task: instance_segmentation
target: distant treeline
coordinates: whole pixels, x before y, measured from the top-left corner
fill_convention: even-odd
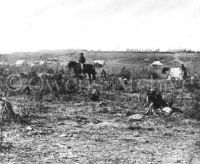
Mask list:
[[[146,52],[147,53],[159,53],[157,52],[162,53],[200,53],[200,51],[196,51],[188,49],[179,49],[175,50],[177,49],[172,50],[160,51],[160,49],[128,49],[125,51],[129,52],[133,52],[142,53]]]

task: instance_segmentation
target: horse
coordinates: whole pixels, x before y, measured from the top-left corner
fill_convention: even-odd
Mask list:
[[[87,73],[89,77],[90,83],[91,81],[96,79],[96,71],[94,65],[90,64],[84,64],[83,69],[83,74],[86,74]],[[81,69],[81,64],[74,61],[70,61],[68,64],[68,68],[71,69],[73,68],[74,72],[76,77],[81,77],[82,70]]]

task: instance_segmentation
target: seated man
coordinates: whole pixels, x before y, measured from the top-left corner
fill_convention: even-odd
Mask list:
[[[157,116],[157,115],[154,110],[161,109],[163,107],[167,106],[167,104],[165,100],[163,100],[161,93],[160,93],[157,91],[153,89],[150,89],[150,91],[147,91],[148,103],[149,104],[148,111],[144,114],[151,114],[151,113],[156,116]]]
[[[150,92],[147,92],[148,100],[149,103],[153,103],[153,108],[156,109],[161,108],[167,105],[166,104],[166,103],[162,98],[161,92],[160,94],[158,91],[154,90],[150,90]]]

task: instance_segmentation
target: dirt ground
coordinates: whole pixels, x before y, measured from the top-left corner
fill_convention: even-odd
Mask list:
[[[4,141],[0,157],[0,163],[5,164],[49,163],[68,164],[97,164],[123,164],[121,163],[130,164],[174,164],[178,163],[183,164],[200,164],[200,122],[190,119],[185,119],[182,114],[175,113],[171,116],[165,117],[146,116],[143,120],[137,123],[133,123],[130,129],[130,125],[127,121],[126,112],[129,108],[136,113],[142,113],[145,111],[138,108],[134,101],[124,105],[118,99],[115,105],[110,99],[104,101],[104,107],[100,107],[98,102],[83,101],[77,102],[53,102],[45,103],[40,112],[35,111],[30,114],[31,118],[29,124],[23,125],[15,124],[6,126],[4,133]]]
[[[42,110],[39,111],[33,108],[29,110],[29,124],[14,124],[14,123],[4,126],[4,141],[0,153],[0,164],[21,164],[34,163],[79,164],[135,164],[200,164],[200,122],[196,120],[184,118],[184,115],[175,113],[171,116],[165,117],[146,116],[141,122],[131,124],[127,122],[128,118],[126,114],[130,110],[134,113],[144,113],[145,111],[140,105],[140,101],[134,101],[128,97],[123,98],[121,97],[113,100],[111,97],[105,95],[102,99],[105,105],[100,107],[98,102],[92,102],[76,96],[67,101],[51,102],[45,101]],[[199,54],[183,54],[179,55],[171,53],[144,53],[120,52],[92,52],[84,52],[88,63],[92,62],[96,59],[101,59],[106,61],[104,69],[110,73],[114,73],[119,72],[124,65],[130,70],[133,75],[136,74],[142,75],[146,70],[142,70],[149,65],[156,59],[168,66],[176,66],[177,63],[184,62],[191,72],[200,70],[199,63],[195,64],[199,58]],[[60,60],[67,61],[73,60],[78,61],[79,53],[63,51],[57,52],[40,52],[34,53],[27,58],[27,53],[1,57],[3,62],[3,57],[8,58],[8,63],[13,63],[20,58],[35,60],[41,60],[40,56],[53,57],[59,57]],[[191,103],[183,102],[185,111],[191,106]]]

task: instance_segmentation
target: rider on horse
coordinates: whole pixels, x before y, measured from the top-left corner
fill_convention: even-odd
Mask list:
[[[84,65],[86,61],[83,53],[81,53],[80,56],[79,62],[81,66],[81,73],[83,74]]]

